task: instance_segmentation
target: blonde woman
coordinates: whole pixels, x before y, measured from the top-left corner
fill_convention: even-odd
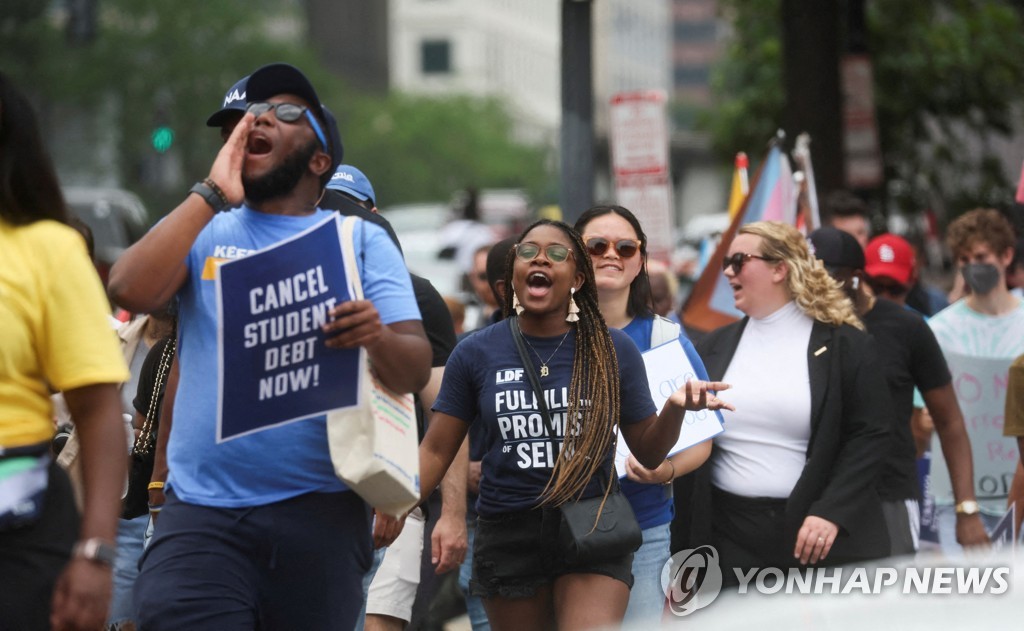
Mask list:
[[[811,255],[804,237],[792,226],[775,222],[757,222],[742,227],[730,246],[723,265],[737,308],[748,317],[713,332],[696,344],[711,379],[732,383],[730,399],[737,411],[723,413],[727,431],[715,439],[712,457],[699,473],[691,511],[694,521],[691,544],[713,544],[720,556],[725,584],[735,584],[753,568],[839,563],[887,556],[889,543],[881,505],[873,485],[888,449],[891,405],[871,341],[839,285]]]

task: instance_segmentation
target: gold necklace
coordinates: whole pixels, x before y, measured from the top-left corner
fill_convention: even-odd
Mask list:
[[[517,327],[519,327],[520,334],[522,334],[523,340],[535,355],[541,363],[540,377],[545,377],[549,375],[550,371],[547,365],[558,351],[567,337],[572,328],[568,329],[555,349],[546,361],[544,361],[536,350],[526,338],[521,329],[517,319]]]

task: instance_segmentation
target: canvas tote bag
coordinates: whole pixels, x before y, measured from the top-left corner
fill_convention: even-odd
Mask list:
[[[419,478],[418,437],[413,394],[397,394],[379,382],[368,360],[365,349],[360,348],[361,380],[358,403],[355,407],[329,412],[327,416],[327,431],[331,458],[338,477],[369,504],[386,515],[399,516],[415,506],[420,500]],[[349,216],[344,219],[341,226],[343,258],[351,296],[359,301],[364,298],[354,252],[353,231],[358,218]]]

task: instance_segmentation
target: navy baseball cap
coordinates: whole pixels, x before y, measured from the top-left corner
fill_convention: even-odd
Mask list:
[[[326,134],[329,141],[332,160],[332,172],[341,163],[343,154],[342,143],[335,118],[323,104],[309,80],[299,69],[289,64],[276,63],[263,66],[252,73],[248,80],[246,94],[247,103],[260,102],[281,94],[293,94],[306,101],[317,118],[327,125]]]
[[[863,271],[865,264],[865,257],[863,249],[854,237],[848,233],[833,227],[823,227],[811,233],[808,238],[813,255],[822,261],[826,267],[844,267]]]
[[[376,206],[374,190],[368,178],[358,168],[343,163],[337,169],[328,183],[327,188],[338,190],[362,201],[369,201],[372,205]]]
[[[244,114],[246,107],[246,88],[249,76],[246,76],[234,84],[227,92],[224,97],[222,108],[210,116],[205,124],[210,127],[221,127],[231,115],[235,113]]]

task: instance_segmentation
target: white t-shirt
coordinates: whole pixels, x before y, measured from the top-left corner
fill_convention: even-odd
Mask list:
[[[722,411],[726,430],[714,439],[716,447],[712,468],[713,485],[724,491],[746,497],[788,498],[803,471],[811,429],[810,419],[811,399],[807,351],[814,320],[799,309],[793,301],[763,319],[750,318],[723,381],[730,384],[729,400],[736,408],[736,412]]]
[[[1019,301],[1015,309],[1005,315],[993,316],[979,313],[970,308],[963,299],[936,314],[929,321],[953,375],[953,384],[963,415],[972,450],[976,496],[984,511],[993,515],[1002,515],[1006,509],[1006,495],[1018,459],[1015,440],[1002,436],[1002,420],[1009,366],[1016,357],[1024,353],[1024,301]],[[936,432],[933,436],[931,452],[931,490],[938,505],[951,505],[954,499],[951,491],[948,470]]]

